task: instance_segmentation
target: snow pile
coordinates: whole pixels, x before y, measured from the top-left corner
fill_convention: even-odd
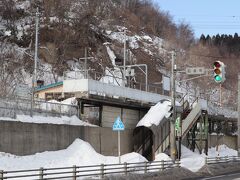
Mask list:
[[[193,152],[184,146],[182,144],[181,148],[182,152],[181,162],[181,166],[186,168],[194,172],[197,172],[201,167],[205,165],[205,156],[206,156],[205,154],[201,154],[201,156],[199,153],[195,152]]]
[[[238,154],[236,150],[230,148],[225,145],[219,145],[218,148],[218,152],[216,148],[217,147],[212,147],[208,149],[208,157],[214,157],[218,156],[218,155],[222,157],[227,156],[237,156]]]
[[[171,107],[171,101],[167,100],[163,102],[159,102],[154,106],[152,106],[146,115],[141,119],[137,125],[137,127],[141,126],[150,127],[153,125],[154,125],[158,126],[165,116],[167,119],[170,115],[169,111]]]
[[[181,167],[187,168],[188,169],[194,172],[197,172],[203,165],[204,167],[205,161],[205,154],[200,155],[199,153],[193,152],[184,146],[182,144],[181,148],[182,152],[181,161]],[[159,153],[161,154],[156,155],[155,161],[163,161],[161,160],[167,161],[172,160],[169,156],[164,153]]]
[[[196,152],[193,152],[188,149],[184,146],[182,144],[182,153],[181,162],[181,166],[186,168],[194,172],[198,171],[205,163],[205,160],[204,160],[206,156],[205,154],[200,154]],[[237,156],[237,151],[227,147],[226,145],[221,145],[217,148],[219,149],[217,153],[216,147],[209,148],[208,151],[208,157],[217,157],[218,155],[223,157],[224,156]]]
[[[25,156],[16,156],[11,154],[5,153],[0,153],[0,170],[8,170],[29,169],[33,169],[42,167],[46,168],[61,167],[74,166],[72,165],[83,166],[92,165],[105,164],[109,164],[118,163],[118,157],[110,156],[104,156],[96,152],[90,144],[80,139],[76,139],[67,149],[57,151],[37,153],[37,154]],[[143,162],[148,161],[143,157],[136,153],[130,153],[121,156],[121,161],[124,162],[134,163],[137,162]]]
[[[172,160],[169,156],[164,153],[160,153],[155,156],[155,161],[172,161]]]
[[[76,116],[68,117],[69,116],[56,117],[52,117],[36,116],[30,117],[32,116],[24,115],[18,115],[17,114],[16,119],[3,117],[0,117],[0,121],[16,121],[28,123],[34,123],[43,124],[41,123],[50,124],[62,124],[78,126],[88,126],[97,127],[97,126],[83,121],[81,120]]]

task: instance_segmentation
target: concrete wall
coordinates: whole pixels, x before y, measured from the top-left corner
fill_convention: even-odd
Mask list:
[[[33,154],[37,152],[49,151],[53,151],[67,148],[76,138],[79,138],[86,141],[90,143],[96,151],[104,155],[113,155],[117,156],[117,132],[113,132],[111,128],[105,128],[77,126],[46,124],[24,123],[20,122],[0,121],[0,152],[6,152],[11,153],[17,155],[26,155]],[[122,153],[126,153],[131,152],[133,148],[132,135],[132,130],[126,130],[120,134],[122,139],[121,146]]]
[[[237,150],[237,136],[233,136],[221,135],[217,135],[219,136],[215,135],[211,134],[210,136],[209,134],[208,141],[208,146],[210,147],[214,147],[218,144],[219,145],[225,144],[226,145],[230,148]]]

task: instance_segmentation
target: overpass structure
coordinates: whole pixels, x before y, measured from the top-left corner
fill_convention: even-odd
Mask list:
[[[145,128],[135,128],[140,119],[146,114],[150,107],[163,100],[170,100],[170,97],[156,93],[117,85],[113,84],[109,84],[89,78],[80,78],[78,79],[65,79],[63,82],[63,90],[65,93],[69,92],[74,93],[75,97],[78,99],[81,111],[80,110],[82,118],[91,121],[91,118],[86,114],[91,114],[92,109],[97,110],[97,123],[96,124],[102,127],[107,127],[111,128],[116,117],[119,115],[125,125],[125,128],[134,130],[133,136],[133,150],[145,156],[150,160],[154,159],[155,154],[167,151],[169,147],[170,133],[170,126],[169,119],[165,119],[157,127]],[[208,126],[207,118],[207,113],[202,110],[200,102],[196,100],[190,105],[186,99],[182,98],[179,102],[177,112],[181,118],[181,129],[177,136],[177,140],[179,144],[183,141],[194,150],[197,146],[200,150],[207,149],[207,132],[206,130]]]

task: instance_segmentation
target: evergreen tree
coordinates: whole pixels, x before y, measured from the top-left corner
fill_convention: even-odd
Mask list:
[[[208,34],[206,38],[206,43],[207,45],[211,45],[212,40],[210,36]]]
[[[217,34],[214,41],[214,45],[219,46],[221,45],[221,38],[219,34]]]
[[[200,43],[204,44],[205,46],[206,42],[206,38],[204,34],[203,33],[200,37]]]

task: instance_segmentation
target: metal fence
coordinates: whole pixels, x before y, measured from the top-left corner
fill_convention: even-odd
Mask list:
[[[209,164],[207,165],[212,164],[224,163],[231,162],[240,162],[240,156],[226,156],[222,157],[218,156],[216,157],[206,157],[205,160],[205,164]]]
[[[31,99],[25,99],[12,97],[10,98],[4,97],[0,97],[0,117],[5,117],[16,118],[16,115],[31,115],[31,112],[33,115],[50,116],[58,117],[63,116],[71,116],[75,115],[78,116],[79,110],[77,105],[71,105],[58,103],[50,102],[39,100],[35,100],[33,104],[32,105]]]
[[[127,175],[130,173],[138,173],[140,174],[150,172],[162,171],[166,169],[177,168],[181,167],[179,161],[172,162],[174,161],[155,161],[153,162],[128,163],[116,164],[106,164],[87,166],[74,166],[70,167],[50,168],[43,168],[26,170],[6,171],[0,171],[0,180],[9,179],[17,179],[15,180],[22,179],[37,179],[41,180],[46,179],[50,180],[51,179],[69,179],[73,180],[80,179],[86,177],[104,178],[105,176],[114,175]]]
[[[117,75],[112,73],[111,71],[107,71],[107,73],[103,73],[97,72],[94,70],[87,70],[87,72],[83,71],[85,70],[80,70],[78,71],[68,71],[64,72],[64,78],[65,80],[78,79],[82,79],[86,78],[87,79],[91,79],[108,84],[112,84],[116,85],[121,86],[124,80],[120,71],[119,72]],[[128,87],[135,89],[136,89],[149,92],[161,94],[164,94],[162,84],[158,85],[151,84],[147,84],[143,82],[139,82],[131,80],[131,78],[127,77],[125,80],[125,86]]]

